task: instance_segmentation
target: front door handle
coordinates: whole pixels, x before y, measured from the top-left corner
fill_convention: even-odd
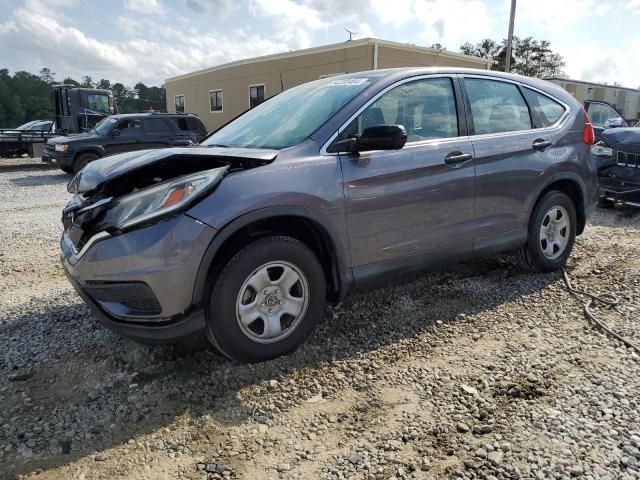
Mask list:
[[[469,153],[464,153],[457,151],[449,153],[444,160],[445,164],[449,165],[453,165],[472,160],[473,156]]]
[[[532,148],[537,151],[542,151],[551,146],[552,142],[548,140],[540,139],[535,139],[532,145]]]

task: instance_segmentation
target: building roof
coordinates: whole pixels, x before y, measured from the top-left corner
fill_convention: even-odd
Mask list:
[[[579,84],[590,85],[596,87],[612,88],[631,91],[638,93],[640,93],[640,89],[636,89],[628,87],[619,86],[599,83],[585,81],[559,77],[549,77],[544,80],[551,81],[558,81],[575,83]]]
[[[462,59],[486,65],[491,61],[484,58],[464,54],[451,51],[419,46],[412,44],[396,42],[367,37],[362,39],[353,40],[334,44],[274,54],[235,61],[168,78],[167,77],[166,82],[171,82],[220,70],[235,66],[295,57],[356,47],[366,45],[375,45],[386,46],[411,51],[429,53],[444,57]]]

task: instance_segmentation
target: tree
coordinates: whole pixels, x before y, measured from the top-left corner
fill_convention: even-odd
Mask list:
[[[47,83],[51,84],[55,83],[55,73],[50,70],[51,69],[44,67],[46,68],[42,68],[39,72],[39,78],[43,81]]]
[[[52,119],[54,115],[52,100],[52,86],[55,82],[55,73],[46,67],[39,70],[38,74],[34,74],[24,71],[17,72],[12,75],[8,69],[0,68],[0,128],[13,128],[28,121],[40,119]],[[132,90],[121,83],[112,83],[107,79],[101,79],[95,86],[99,88],[111,90],[121,113],[132,113],[150,109],[164,111],[166,107],[164,86],[147,86],[139,81]],[[82,76],[82,84],[70,77],[64,78],[63,83],[78,86],[93,86],[93,81],[90,76]]]
[[[513,37],[511,67],[513,73],[542,78],[552,76],[564,76],[563,68],[567,65],[563,57],[551,49],[551,43],[546,40],[536,40],[531,37],[521,38]],[[506,55],[506,39],[499,43],[490,39],[485,39],[475,44],[467,43],[461,45],[460,50],[466,54],[493,60],[492,69],[504,71]]]
[[[101,79],[96,85],[95,88],[102,89],[107,89],[107,90],[111,89],[111,83],[109,80],[105,79]]]

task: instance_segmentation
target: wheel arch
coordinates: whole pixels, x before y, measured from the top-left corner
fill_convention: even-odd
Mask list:
[[[105,149],[98,145],[94,145],[90,146],[88,145],[82,147],[74,152],[73,161],[74,161],[81,155],[88,153],[93,153],[102,158],[105,154]]]
[[[541,187],[530,206],[526,224],[528,224],[535,208],[538,203],[543,196],[550,191],[556,190],[564,193],[571,199],[575,206],[577,219],[577,230],[576,234],[579,235],[583,232],[586,225],[586,189],[581,179],[576,175],[569,173],[557,174],[551,181]]]
[[[243,215],[226,224],[215,236],[206,250],[197,273],[192,301],[195,306],[203,306],[203,299],[227,261],[241,248],[249,242],[270,235],[287,235],[299,240],[309,247],[318,257],[323,268],[327,282],[327,299],[336,302],[340,301],[352,287],[353,281],[341,239],[331,221],[321,213],[307,207],[289,206],[277,206],[260,209]]]

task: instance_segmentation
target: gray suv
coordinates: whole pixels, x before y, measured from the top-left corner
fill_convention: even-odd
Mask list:
[[[322,79],[287,90],[238,117],[197,146],[125,153],[90,162],[68,185],[73,197],[63,212],[62,262],[73,286],[104,324],[125,336],[145,342],[170,341],[202,331],[223,354],[240,361],[262,361],[290,352],[303,342],[323,314],[326,301],[337,302],[352,290],[386,282],[393,276],[496,253],[518,251],[526,265],[540,273],[562,267],[597,200],[597,175],[589,153],[594,134],[587,114],[567,92],[545,81],[488,71],[460,69],[413,68],[371,71]]]

